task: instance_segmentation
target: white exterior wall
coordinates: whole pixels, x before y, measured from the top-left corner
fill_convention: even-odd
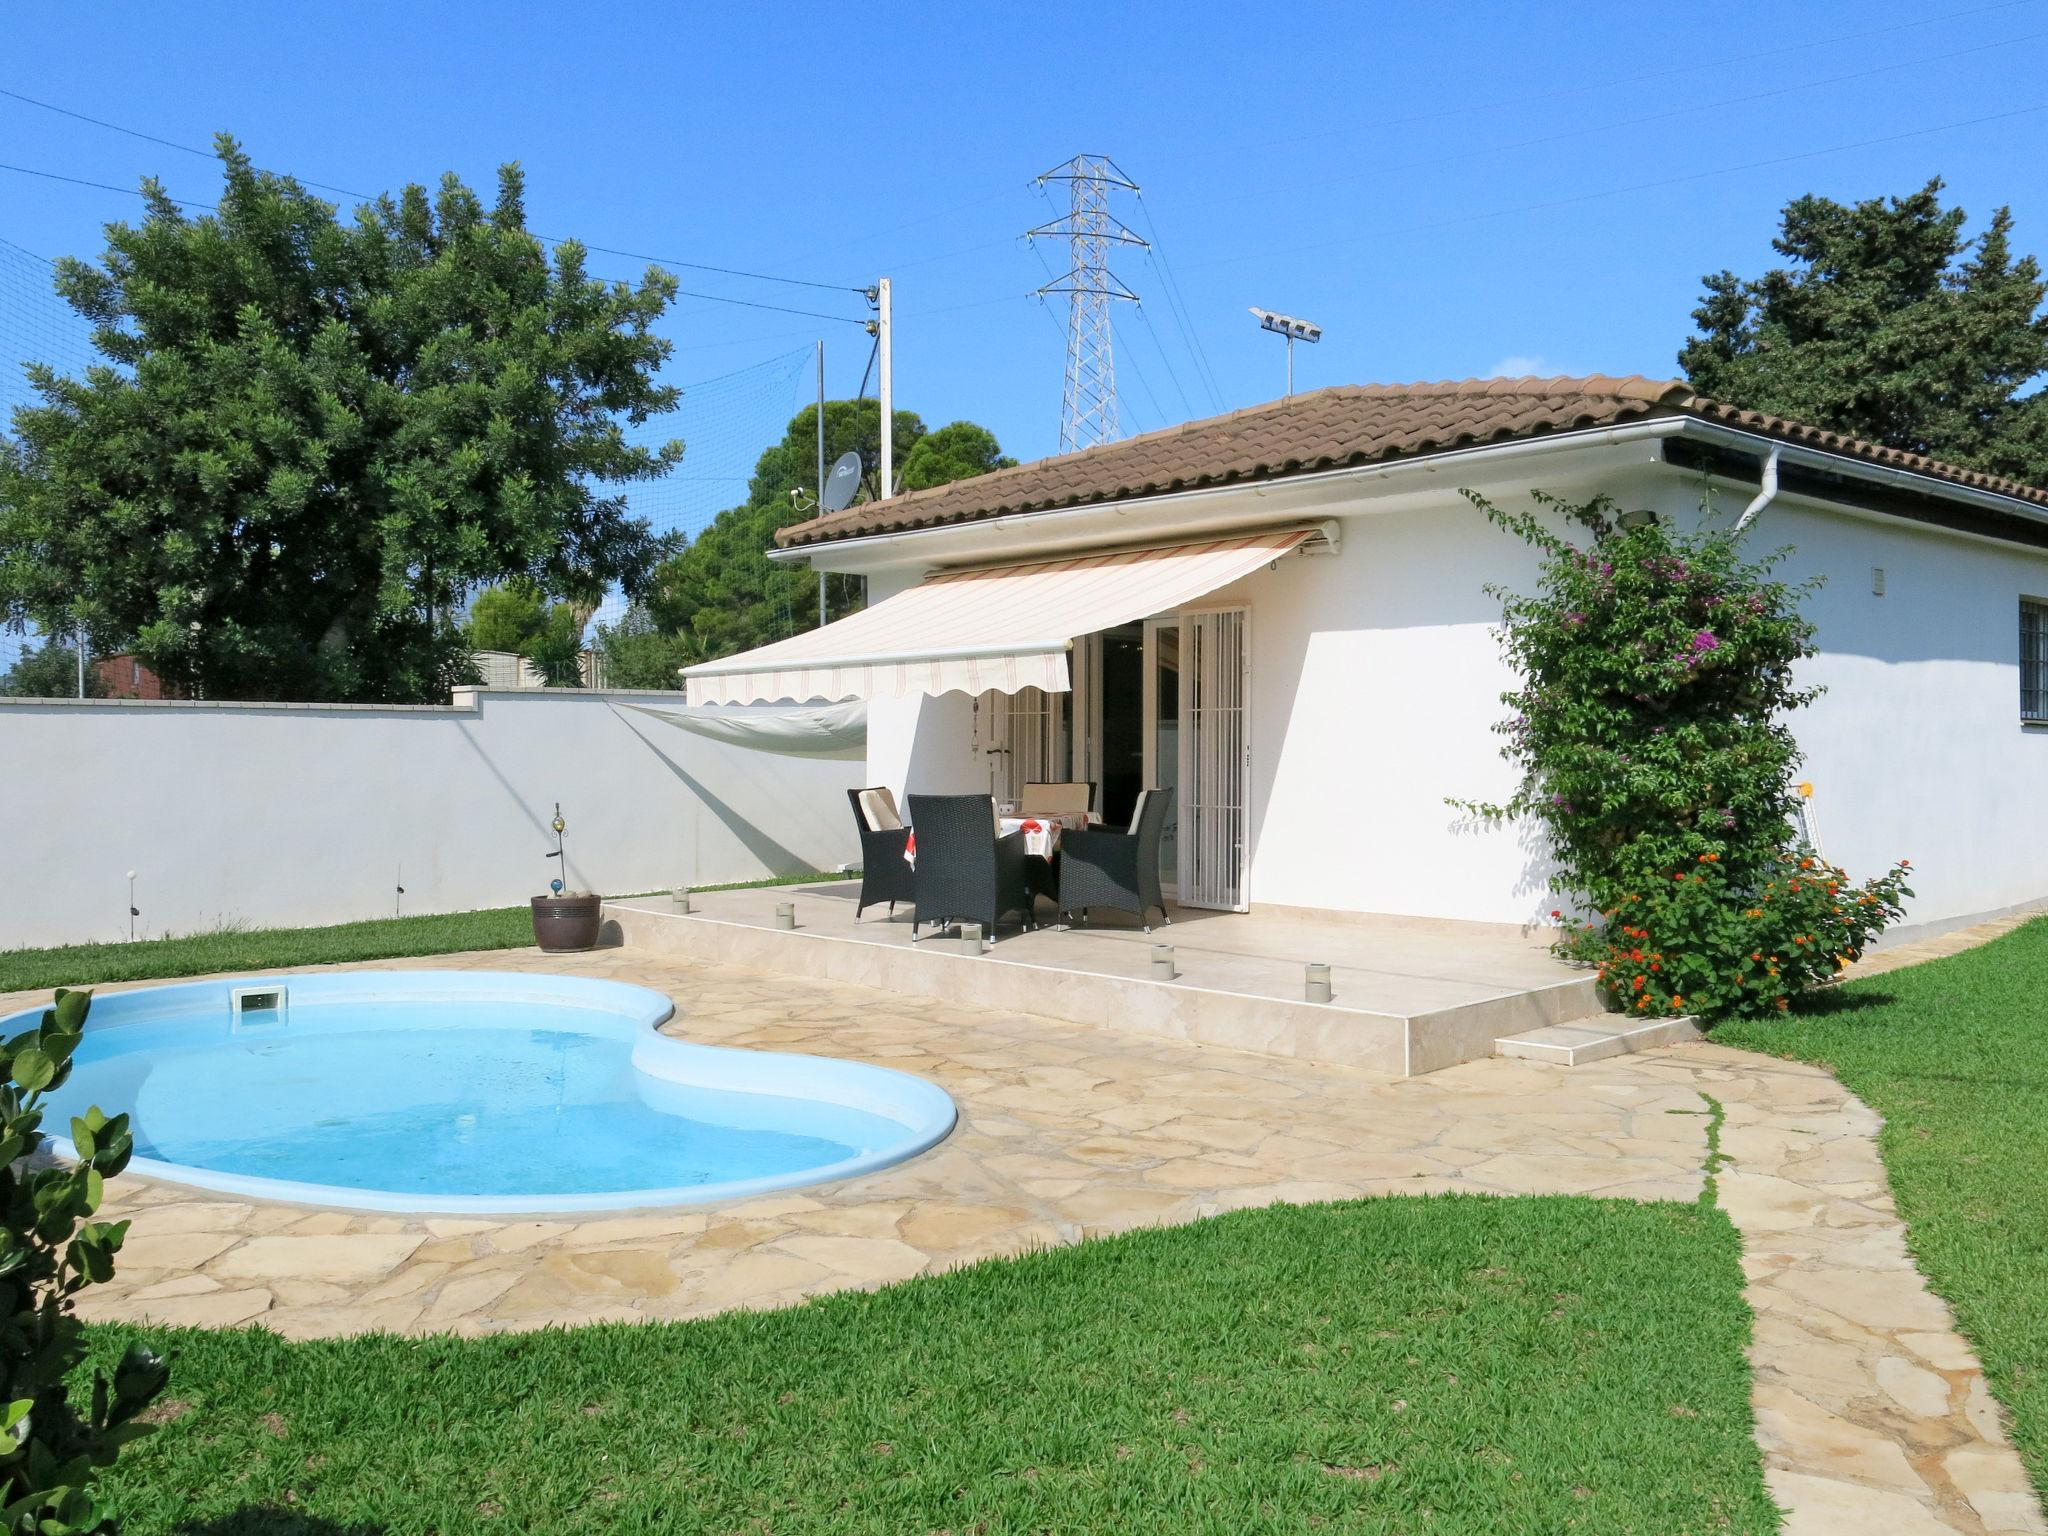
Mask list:
[[[1456,495],[1452,484],[1434,501],[1380,514],[1357,502],[1325,509],[1344,521],[1341,554],[1283,560],[1205,601],[1248,605],[1251,631],[1252,767],[1248,894],[1252,903],[1516,923],[1547,921],[1549,861],[1532,828],[1476,825],[1444,801],[1505,799],[1516,779],[1493,729],[1513,680],[1501,658],[1488,582],[1529,591],[1539,568],[1535,554]],[[1797,502],[1786,497],[1764,512],[1749,539],[1757,554],[1791,544],[1786,579],[1828,578],[1805,603],[1823,649],[1802,677],[1828,691],[1794,720],[1825,853],[1859,879],[1907,856],[1915,869],[1908,925],[1936,924],[2048,898],[2048,729],[2020,724],[2016,608],[2021,594],[2048,597],[2048,553]],[[969,700],[961,695],[874,705],[870,766],[875,779],[902,790],[975,791],[987,782],[969,737]],[[1607,486],[1624,506],[1651,506],[1681,524],[1698,516],[1698,480],[1672,470],[1634,469]],[[1527,479],[1571,493],[1553,466]],[[1872,595],[1872,567],[1886,570],[1886,595]],[[1731,517],[1747,497],[1723,495],[1720,512]]]
[[[12,895],[0,907],[0,948],[126,938],[127,870],[136,870],[140,933],[151,935],[235,926],[311,925],[393,915],[396,884],[407,914],[511,905],[543,891],[555,873],[549,824],[558,799],[566,822],[567,885],[614,895],[833,868],[859,855],[845,790],[861,782],[862,763],[779,756],[727,746],[630,710],[635,701],[674,707],[678,695],[564,691],[464,692],[452,708],[405,708],[0,700],[0,761]]]
[[[1785,503],[1766,510],[1750,536],[1761,550],[1792,543],[1797,551],[1783,568],[1790,577],[1826,576],[1804,609],[1818,626],[1821,654],[1808,664],[1800,681],[1822,684],[1827,692],[1792,722],[1807,759],[1802,775],[1814,782],[1817,827],[1826,856],[1861,878],[1905,856],[1914,866],[1908,924],[1934,923],[2048,899],[2048,730],[2020,722],[2018,600],[2048,594],[2048,554],[1881,519],[1853,517]],[[1873,594],[1872,567],[1884,569],[1884,595]]]
[[[1287,561],[1216,597],[1252,607],[1255,722],[1250,893],[1253,902],[1502,921],[1546,920],[1548,859],[1526,828],[1475,827],[1443,803],[1445,797],[1495,801],[1513,790],[1514,770],[1499,755],[1500,695],[1515,684],[1500,656],[1488,581],[1530,591],[1538,569],[1535,555],[1456,498],[1436,508],[1346,521],[1344,553],[1333,559]],[[1783,499],[1765,511],[1748,538],[1758,555],[1789,544],[1786,579],[1826,578],[1804,604],[1822,648],[1799,679],[1827,691],[1793,719],[1825,854],[1860,879],[1910,857],[1915,869],[1908,924],[1934,924],[2048,899],[2048,730],[2020,724],[2016,618],[2019,596],[2048,594],[2048,554]],[[1680,524],[1697,519],[1697,486],[1673,475],[1617,493],[1625,505],[1650,505]],[[1873,595],[1872,567],[1885,570],[1885,595]]]
[[[1550,869],[1540,845],[1519,829],[1483,826],[1446,804],[1447,798],[1494,801],[1511,794],[1516,777],[1490,727],[1504,714],[1498,697],[1510,684],[1494,631],[1500,606],[1483,591],[1487,581],[1524,582],[1537,568],[1531,554],[1456,498],[1424,510],[1346,520],[1338,555],[1290,558],[1205,601],[1248,606],[1251,638],[1252,761],[1248,899],[1253,903],[1505,922],[1526,921],[1554,906],[1542,889]]]

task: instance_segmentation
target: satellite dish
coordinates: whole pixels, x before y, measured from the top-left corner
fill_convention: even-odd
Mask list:
[[[822,511],[835,512],[843,509],[851,504],[858,489],[862,471],[861,458],[857,451],[849,451],[835,462],[826,480],[820,500]]]

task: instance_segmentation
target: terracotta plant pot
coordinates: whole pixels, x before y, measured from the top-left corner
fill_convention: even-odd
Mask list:
[[[537,946],[544,952],[557,953],[590,950],[597,946],[600,929],[601,898],[593,893],[535,896],[531,901],[532,919]]]

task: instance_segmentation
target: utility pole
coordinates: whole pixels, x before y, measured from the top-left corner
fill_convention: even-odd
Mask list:
[[[1107,268],[1109,246],[1116,244],[1145,247],[1149,244],[1108,211],[1112,188],[1136,193],[1140,190],[1107,155],[1079,155],[1037,178],[1037,182],[1063,181],[1069,184],[1069,213],[1063,218],[1027,231],[1026,238],[1061,238],[1068,242],[1070,267],[1065,275],[1037,289],[1038,295],[1065,294],[1069,300],[1066,365],[1062,404],[1061,452],[1073,452],[1120,437],[1110,314],[1113,301],[1137,302],[1138,297]]]
[[[816,495],[821,503],[824,495],[826,468],[825,395],[824,341],[820,337],[816,347],[817,416],[816,423]],[[826,574],[821,568],[818,572],[818,622],[821,628],[827,621]]]
[[[885,277],[878,279],[876,289],[877,314],[875,319],[878,361],[878,389],[880,416],[880,496],[885,500],[894,494],[893,414],[891,280]]]
[[[77,696],[80,700],[86,698],[86,681],[85,677],[86,657],[86,630],[81,622],[76,629]]]

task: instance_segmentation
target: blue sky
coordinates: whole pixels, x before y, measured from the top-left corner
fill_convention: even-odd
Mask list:
[[[1144,189],[1143,211],[1122,210],[1165,256],[1125,253],[1115,269],[1148,302],[1117,317],[1125,429],[1140,430],[1278,395],[1282,348],[1245,313],[1255,303],[1320,321],[1327,340],[1297,352],[1299,386],[1528,371],[1670,373],[1704,271],[1760,269],[1781,203],[1808,189],[1843,198],[1907,191],[1938,172],[1974,216],[2011,203],[2022,249],[2048,252],[2048,3],[1386,6],[770,6],[189,3],[15,7],[0,19],[0,86],[186,144],[232,130],[262,165],[372,192],[451,170],[485,187],[502,159],[525,164],[533,228],[633,251],[856,287],[886,273],[896,281],[898,401],[932,421],[976,418],[1027,459],[1057,448],[1064,314],[1026,296],[1047,274],[1017,234],[1054,216],[1031,178],[1080,150],[1110,153]],[[688,299],[670,320],[678,381],[722,375],[825,337],[832,393],[857,387],[868,342],[855,325]],[[176,196],[209,200],[216,182],[205,161],[0,98],[0,161],[122,186],[155,171]],[[0,171],[0,236],[46,256],[97,251],[97,226],[138,206],[125,196]],[[688,272],[687,289],[859,318],[858,296]],[[641,263],[599,255],[592,269],[629,277]]]

